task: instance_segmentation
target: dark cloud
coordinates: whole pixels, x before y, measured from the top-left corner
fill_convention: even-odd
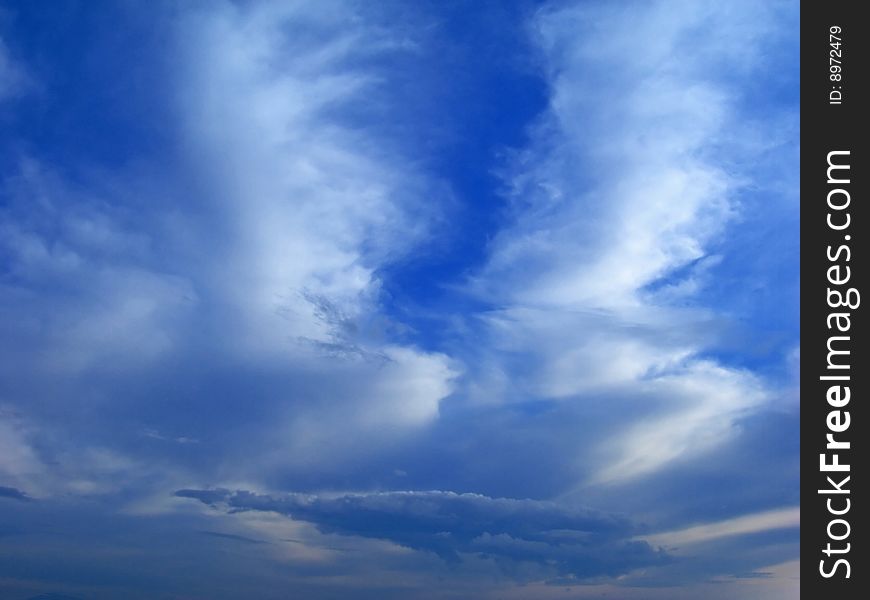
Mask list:
[[[16,488],[12,487],[0,486],[0,498],[7,498],[24,501],[30,501],[33,499],[22,491]]]
[[[510,570],[512,563],[529,562],[547,566],[560,574],[583,578],[621,575],[636,568],[668,562],[668,556],[645,543],[630,539],[640,531],[635,525],[621,517],[587,509],[565,507],[552,502],[527,499],[493,498],[477,494],[463,494],[441,491],[417,491],[352,494],[335,497],[294,494],[275,497],[243,491],[186,489],[177,491],[176,496],[194,499],[229,512],[252,511],[271,511],[314,524],[321,532],[388,540],[413,549],[433,552],[447,561],[458,562],[463,554],[491,557]]]
[[[229,490],[219,488],[212,490],[181,490],[176,492],[176,496],[191,498],[198,500],[208,505],[213,506],[220,502],[224,501],[226,497],[230,494]]]
[[[212,531],[203,530],[198,533],[207,536],[251,544],[263,544],[268,542],[238,535]]]

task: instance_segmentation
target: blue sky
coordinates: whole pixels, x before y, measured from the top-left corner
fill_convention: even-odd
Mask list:
[[[67,2],[8,2],[0,17],[0,597],[143,598],[450,598],[791,599],[798,591],[798,241],[798,4],[793,2],[352,2]]]

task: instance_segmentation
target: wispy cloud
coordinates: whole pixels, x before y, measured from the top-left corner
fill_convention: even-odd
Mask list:
[[[743,535],[768,531],[778,529],[799,527],[800,521],[800,507],[790,507],[747,515],[712,523],[701,524],[678,530],[644,535],[643,539],[651,544],[668,548],[684,546],[731,536]]]
[[[24,94],[32,89],[33,83],[31,78],[20,62],[12,57],[8,48],[2,37],[0,37],[0,102],[18,97]],[[0,13],[0,17],[4,16]]]
[[[157,160],[111,172],[67,173],[33,158],[23,158],[17,174],[4,181],[5,204],[0,214],[3,253],[8,259],[2,304],[4,337],[18,342],[2,348],[6,375],[31,379],[36,390],[47,377],[65,379],[70,393],[104,399],[113,394],[110,387],[94,390],[95,374],[160,380],[161,365],[178,360],[217,361],[243,379],[256,370],[284,380],[261,404],[269,416],[259,424],[273,441],[281,437],[286,463],[305,463],[322,446],[332,446],[331,454],[362,451],[404,428],[424,425],[437,417],[440,402],[451,393],[458,366],[442,353],[422,349],[394,334],[402,328],[380,310],[380,270],[411,252],[429,233],[446,189],[370,127],[353,120],[361,101],[376,105],[385,92],[381,82],[384,56],[410,51],[403,35],[369,23],[352,3],[334,2],[311,7],[267,4],[239,5],[228,2],[183,11],[171,30],[173,61],[164,95],[172,104],[167,130],[176,158],[169,167]],[[175,429],[170,412],[149,421],[147,428],[160,432]],[[344,445],[331,443],[339,427],[347,428]],[[191,433],[174,439],[203,441],[202,435]],[[67,402],[60,393],[46,404]]]
[[[752,372],[712,357],[724,321],[705,308],[701,292],[711,269],[715,269],[730,224],[741,218],[741,201],[752,182],[742,164],[752,159],[731,134],[744,117],[738,83],[763,64],[756,48],[770,7],[715,7],[704,3],[658,3],[632,5],[580,4],[541,9],[534,23],[551,89],[551,105],[535,126],[531,147],[517,154],[504,174],[511,191],[513,222],[493,239],[489,261],[472,281],[472,289],[499,307],[481,316],[489,347],[480,353],[473,393],[485,401],[537,398],[588,402],[605,394],[626,417],[622,426],[601,431],[584,425],[580,434],[599,438],[597,454],[602,463],[589,474],[591,483],[611,483],[653,473],[682,458],[704,452],[734,435],[736,421],[762,406],[771,395],[764,382]]]
[[[796,547],[797,415],[779,396],[791,393],[797,332],[792,312],[771,309],[787,293],[764,279],[792,285],[795,191],[796,101],[758,102],[756,75],[796,97],[794,82],[772,80],[782,62],[780,16],[796,19],[795,3],[552,2],[496,10],[434,3],[412,9],[339,0],[311,3],[227,2],[114,6],[118,31],[104,32],[85,4],[68,25],[82,46],[0,43],[0,102],[26,117],[0,150],[12,159],[0,174],[0,489],[20,560],[0,570],[0,596],[9,578],[71,565],[56,578],[80,596],[152,598],[156,592],[232,599],[243,585],[250,596],[400,598],[539,597],[787,597]],[[490,105],[503,89],[539,86],[548,104],[501,160],[488,154],[502,118],[524,120],[540,106],[516,97]],[[80,79],[112,90],[112,103],[84,103],[69,87]],[[529,35],[497,72],[488,69],[519,30]],[[741,332],[767,328],[784,338],[765,350]],[[18,46],[34,50],[46,82],[36,82]],[[443,246],[471,238],[475,252],[450,251],[450,268],[443,268]],[[138,121],[93,119],[123,104]],[[43,86],[52,92],[31,106],[14,99]],[[20,596],[59,587],[24,582],[13,591]],[[67,130],[34,125],[62,113]],[[55,26],[30,16],[26,26],[49,34]],[[484,172],[497,159],[501,190]],[[480,216],[500,197],[503,211]]]

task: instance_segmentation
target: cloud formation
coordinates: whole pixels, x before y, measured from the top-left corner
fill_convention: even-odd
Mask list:
[[[0,128],[0,268],[0,501],[0,560],[0,596],[67,590],[88,599],[201,596],[402,598],[534,597],[773,597],[793,588],[790,566],[797,554],[796,298],[797,87],[794,3],[602,2],[415,4],[414,8],[339,0],[315,3],[227,2],[102,6],[78,5],[58,23],[30,2],[0,19]]]
[[[0,39],[0,102],[18,97],[24,94],[31,85],[31,81],[26,72],[18,62],[10,56],[9,49],[1,36]]]
[[[27,501],[32,500],[27,494],[16,488],[4,486],[0,486],[0,498],[6,498],[10,499],[23,501]]]
[[[585,3],[541,8],[533,24],[551,87],[550,105],[535,126],[530,147],[518,153],[503,174],[511,190],[513,221],[494,238],[488,262],[472,280],[472,290],[497,306],[479,317],[488,342],[478,357],[473,394],[485,402],[526,400],[530,397],[586,402],[606,394],[617,410],[641,410],[618,429],[608,429],[594,448],[601,463],[589,476],[592,483],[616,483],[655,473],[678,460],[705,452],[734,436],[738,420],[760,409],[772,397],[764,382],[751,371],[715,358],[720,330],[729,329],[728,321],[704,308],[703,291],[727,247],[726,232],[743,214],[751,152],[733,136],[745,117],[738,85],[764,63],[756,51],[769,7],[717,7],[707,4],[636,3],[631,11],[607,4]]]
[[[67,404],[64,394],[52,394],[40,382],[64,379],[71,394],[98,405],[100,415],[114,409],[114,376],[140,381],[136,389],[161,381],[164,365],[182,362],[218,363],[240,381],[257,371],[282,379],[282,387],[261,401],[268,420],[284,435],[288,464],[300,463],[335,436],[337,425],[347,428],[345,452],[356,452],[405,428],[425,425],[437,417],[441,401],[452,393],[458,366],[441,352],[422,349],[402,335],[402,325],[382,310],[380,270],[404,257],[429,236],[447,192],[372,127],[355,124],[348,114],[364,100],[372,106],[388,102],[381,82],[384,58],[407,51],[400,36],[366,21],[350,3],[323,3],[316,8],[269,4],[238,5],[228,2],[186,10],[171,27],[173,64],[165,68],[169,86],[159,101],[172,103],[165,126],[175,160],[165,166],[159,160],[110,172],[67,173],[28,155],[3,183],[4,205],[0,212],[0,245],[5,261],[0,311],[3,315],[3,362],[7,377],[28,378],[47,406]],[[171,412],[136,427],[140,431],[171,431],[179,426]],[[191,411],[199,410],[204,399],[187,397]],[[185,430],[171,438],[200,439]],[[226,424],[251,417],[227,415]]]
[[[615,577],[635,569],[666,562],[668,558],[645,543],[629,539],[637,528],[623,518],[586,509],[572,509],[550,502],[525,499],[493,498],[477,494],[462,494],[440,491],[417,491],[352,494],[329,497],[306,495],[288,495],[276,497],[243,491],[213,490],[179,490],[175,496],[190,498],[230,511],[272,511],[315,524],[320,531],[388,540],[413,549],[430,551],[449,561],[459,561],[464,553],[493,558],[497,561],[538,563],[551,569],[557,575],[585,578],[605,575]]]
[[[697,525],[676,531],[660,532],[652,535],[644,536],[645,540],[654,545],[668,547],[701,543],[720,538],[762,532],[779,529],[798,527],[800,522],[800,507],[790,507],[782,509],[747,515],[714,523],[708,523]]]

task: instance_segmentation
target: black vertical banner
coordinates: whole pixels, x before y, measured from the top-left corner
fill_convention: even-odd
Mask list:
[[[865,58],[870,25],[859,17],[860,2],[830,0],[801,3],[801,498],[801,587],[805,598],[864,599],[870,586],[870,564],[866,561],[870,534],[866,531],[868,495],[858,491],[868,489],[870,474],[867,469],[868,411],[864,408],[870,389],[870,368],[861,351],[868,343],[867,313],[870,293],[865,284],[870,263],[866,250],[870,227],[870,212],[867,208],[868,155],[864,121],[870,108],[865,82],[870,64]]]

